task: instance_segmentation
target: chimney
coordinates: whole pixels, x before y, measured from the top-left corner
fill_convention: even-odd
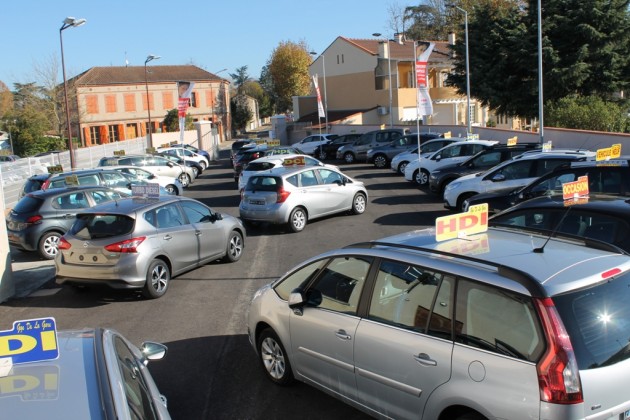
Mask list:
[[[403,45],[403,38],[404,34],[402,33],[395,33],[394,36],[398,44]]]
[[[454,33],[449,33],[448,38],[449,45],[455,45],[456,43],[456,34]],[[455,58],[456,54],[455,51],[451,51],[451,58]]]

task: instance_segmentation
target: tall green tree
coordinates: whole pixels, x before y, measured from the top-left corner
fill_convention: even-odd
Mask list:
[[[237,94],[241,94],[243,88],[251,79],[247,73],[248,66],[244,66],[237,68],[235,73],[231,73],[229,74],[232,79],[234,87],[236,90]]]
[[[246,95],[237,95],[232,97],[230,105],[231,107],[232,124],[232,128],[236,133],[246,131],[247,123],[251,120],[253,116],[251,111],[247,105]]]
[[[305,42],[293,43],[295,42],[287,41],[279,44],[273,51],[268,68],[271,77],[273,82],[273,88],[276,95],[278,111],[284,112],[292,109],[292,96],[307,96],[311,91],[311,80],[308,72],[308,68],[312,61],[309,51]]]
[[[274,115],[278,113],[277,109],[277,105],[278,99],[275,90],[272,77],[269,71],[269,66],[270,62],[268,61],[266,65],[262,68],[260,77],[259,79],[259,83],[265,93],[265,99],[266,99],[264,103],[259,104],[260,108],[261,116],[270,116]]]

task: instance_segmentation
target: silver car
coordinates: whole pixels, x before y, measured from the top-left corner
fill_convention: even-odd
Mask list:
[[[218,213],[196,200],[180,196],[161,196],[157,198],[131,198],[120,200],[110,205],[100,205],[80,214],[70,230],[60,240],[58,246],[59,251],[55,260],[58,284],[70,283],[84,284],[105,283],[114,288],[141,289],[147,298],[159,298],[167,291],[171,278],[212,261],[220,259],[231,263],[240,260],[244,246],[245,230],[240,220],[235,217]]]
[[[349,211],[356,215],[361,214],[366,210],[368,194],[364,184],[338,171],[328,167],[314,167],[290,168],[278,167],[250,177],[241,195],[241,200],[239,208],[241,219],[245,222],[266,222],[276,224],[287,224],[291,231],[298,232],[305,228],[307,221],[337,213]]]
[[[28,331],[12,336],[18,344],[27,338],[34,344],[19,346],[11,352],[14,364],[9,373],[0,379],[0,410],[3,419],[152,419],[169,420],[170,416],[167,410],[167,400],[159,391],[147,367],[148,362],[162,359],[167,353],[167,346],[152,342],[143,342],[140,349],[113,329],[94,328],[75,330],[47,331],[40,334],[34,333],[39,325],[51,323],[51,318],[15,322],[14,326],[33,327]],[[59,353],[54,360],[32,358],[25,349],[32,349],[31,354]],[[44,351],[44,334],[54,333],[52,340],[49,334]],[[29,358],[29,362],[17,363],[18,357]],[[6,356],[1,349],[0,357]]]
[[[285,385],[296,379],[314,386],[375,417],[402,419],[605,419],[629,419],[630,397],[626,388],[630,372],[630,256],[602,243],[592,247],[585,241],[553,238],[533,232],[520,232],[492,228],[478,235],[458,236],[437,243],[434,231],[453,229],[457,222],[422,231],[410,232],[372,242],[352,245],[313,257],[255,293],[248,312],[248,335],[266,375],[274,383]]]

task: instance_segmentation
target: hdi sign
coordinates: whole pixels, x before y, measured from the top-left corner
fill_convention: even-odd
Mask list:
[[[440,217],[436,219],[436,241],[442,241],[459,237],[476,234],[487,231],[488,227],[488,204],[485,203],[469,207],[468,212],[452,215]]]

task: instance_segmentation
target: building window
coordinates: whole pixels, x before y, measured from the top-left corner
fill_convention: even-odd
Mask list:
[[[139,137],[138,132],[138,127],[136,123],[127,123],[126,126],[126,139],[133,139]]]
[[[96,126],[92,126],[91,128],[90,126],[90,137],[92,141],[92,144],[102,144],[102,140],[100,134],[100,127]]]
[[[109,125],[108,128],[109,142],[116,142],[120,140],[119,132],[119,128],[118,125]]]
[[[144,111],[146,111],[148,110],[147,103],[147,95],[145,94],[146,95],[142,95],[143,99],[143,107]],[[149,99],[151,106],[151,110],[153,110],[155,105],[152,93],[149,93]]]
[[[168,109],[169,110],[175,108],[174,103],[173,93],[171,92],[163,92],[162,94],[162,98],[164,109]]]
[[[97,114],[99,113],[98,104],[98,99],[97,95],[86,95],[86,110],[88,114]]]
[[[191,95],[190,102],[190,106],[193,107],[197,107],[197,92],[192,92]]]
[[[116,111],[116,96],[114,95],[105,95],[105,99],[106,111],[108,113],[115,113]]]
[[[126,112],[135,112],[136,110],[135,94],[124,94],[124,108]]]

